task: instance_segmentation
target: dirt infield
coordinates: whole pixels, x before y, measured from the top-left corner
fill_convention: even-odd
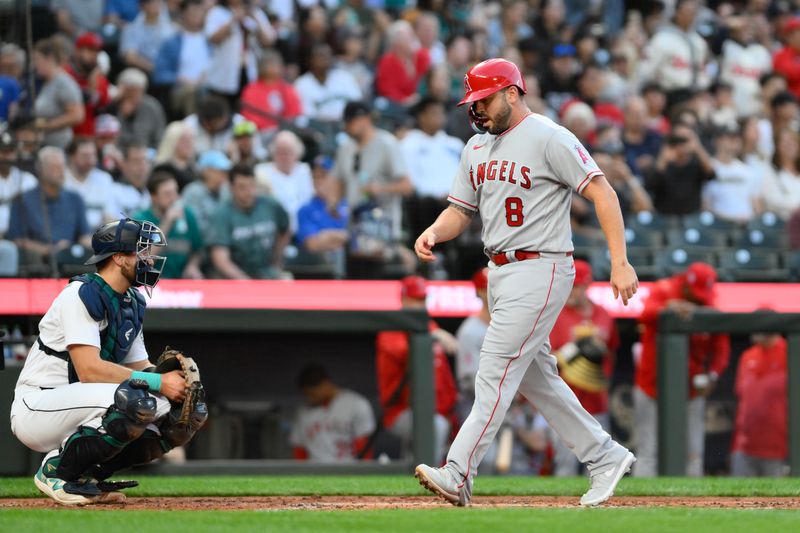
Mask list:
[[[451,506],[430,496],[388,497],[382,496],[292,496],[288,497],[131,497],[123,504],[94,505],[91,509],[162,510],[360,510],[385,509],[426,509]],[[800,509],[800,497],[643,497],[621,496],[612,498],[604,507],[620,508],[641,507],[675,507],[753,509]],[[578,507],[578,497],[526,496],[479,496],[474,498],[472,508],[514,507],[543,508],[565,508]],[[41,509],[62,507],[47,499],[0,499],[0,509]]]

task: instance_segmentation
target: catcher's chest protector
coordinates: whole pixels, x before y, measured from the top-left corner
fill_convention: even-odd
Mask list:
[[[123,295],[116,292],[97,274],[90,274],[75,277],[70,281],[77,280],[84,283],[79,290],[79,295],[91,317],[99,322],[106,318],[108,326],[101,332],[101,359],[120,364],[128,353],[142,328],[146,303],[144,297],[138,290],[130,289]],[[70,373],[70,382],[74,382]]]

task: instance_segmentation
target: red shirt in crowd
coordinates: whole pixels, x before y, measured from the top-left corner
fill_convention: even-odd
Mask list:
[[[392,52],[387,52],[380,60],[377,66],[376,77],[376,86],[377,94],[397,103],[402,103],[416,93],[418,85],[430,66],[431,61],[428,51],[421,47],[414,57],[414,72],[410,73],[401,59]]]
[[[786,78],[789,91],[800,99],[800,52],[789,46],[785,46],[773,55],[773,68],[775,72],[780,74]]]
[[[409,334],[401,331],[386,331],[378,334],[376,340],[378,385],[380,400],[384,411],[383,418],[384,427],[391,427],[399,414],[409,407],[410,387],[407,378],[397,401],[390,405],[389,404],[408,372]],[[457,398],[457,391],[450,365],[444,351],[438,343],[434,341],[434,381],[436,401],[436,412],[450,419]],[[429,325],[430,331],[438,330],[438,326],[432,320]]]
[[[735,386],[735,393],[738,399],[735,431],[732,449],[755,457],[769,459],[786,459],[788,455],[788,438],[787,341],[780,337],[777,342],[771,346],[754,345],[743,353],[739,362]]]
[[[85,117],[83,122],[73,127],[74,136],[87,137],[91,137],[95,135],[95,119],[98,114],[98,110],[104,108],[110,103],[108,79],[103,75],[98,73],[96,76],[96,86],[93,91],[90,88],[90,78],[78,73],[71,64],[65,66],[65,70],[76,82],[79,86],[83,94],[85,114]]]
[[[302,114],[302,103],[294,87],[283,80],[273,81],[258,80],[247,85],[244,89],[240,100],[241,106],[241,113],[246,119],[255,123],[259,130],[273,129],[279,126],[278,121],[270,116],[286,120],[294,119]]]
[[[588,323],[596,328],[599,339],[603,341],[608,348],[608,352],[603,361],[603,371],[609,378],[613,372],[614,354],[619,345],[619,337],[614,320],[602,306],[592,305],[591,316],[585,316],[583,310],[565,305],[550,334],[550,341],[552,349],[556,351],[566,344],[576,339],[574,331],[577,326]],[[570,387],[575,393],[581,404],[590,414],[608,413],[608,392],[591,392],[568,383]]]
[[[641,335],[642,351],[640,360],[636,368],[635,384],[650,397],[655,398],[657,393],[657,348],[658,320],[659,314],[671,300],[684,299],[683,290],[685,280],[681,274],[656,282],[651,291],[639,320],[642,330]],[[727,335],[719,334],[712,335],[702,333],[689,335],[689,381],[696,375],[712,372],[719,376],[728,365],[730,354],[730,340]],[[697,396],[690,384],[690,397]]]

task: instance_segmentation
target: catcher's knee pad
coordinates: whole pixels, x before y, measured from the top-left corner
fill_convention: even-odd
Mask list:
[[[156,400],[137,384],[125,381],[115,390],[114,403],[108,410],[102,420],[103,431],[88,427],[81,427],[68,439],[61,452],[57,474],[59,478],[66,480],[75,480],[82,476],[90,466],[105,462],[115,456],[129,443],[142,436],[148,424],[154,421],[156,413]]]

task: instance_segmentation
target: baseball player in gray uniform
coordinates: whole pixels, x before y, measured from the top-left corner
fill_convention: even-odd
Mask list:
[[[490,59],[470,68],[464,80],[466,95],[459,105],[470,104],[469,112],[474,126],[483,133],[473,136],[464,148],[449,200],[451,205],[416,239],[415,250],[421,261],[434,261],[432,250],[436,244],[453,239],[465,229],[476,212],[481,214],[485,252],[490,259],[488,291],[491,320],[480,355],[473,408],[452,444],[444,468],[419,465],[414,473],[422,485],[452,504],[462,506],[470,502],[475,471],[496,434],[517,391],[530,400],[590,472],[591,486],[579,501],[584,507],[604,503],[636,459],[631,452],[616,442],[583,407],[557,373],[556,358],[550,353],[549,334],[571,290],[574,274],[569,213],[573,190],[593,202],[608,244],[612,266],[610,283],[616,296],[626,304],[639,287],[635,271],[627,261],[623,220],[615,193],[592,158],[573,134],[545,117],[531,112],[523,101],[525,83],[516,65],[503,59]]]

